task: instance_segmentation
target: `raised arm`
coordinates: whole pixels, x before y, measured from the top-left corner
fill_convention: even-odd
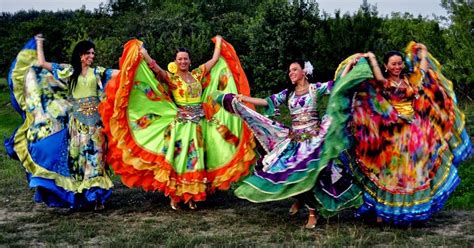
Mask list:
[[[420,69],[426,72],[428,69],[429,65],[427,59],[427,57],[428,53],[427,48],[424,44],[420,43],[417,43],[416,45],[419,50],[420,54]]]
[[[245,96],[240,94],[236,96],[236,97],[238,101],[250,103],[259,106],[268,106],[268,104],[266,100],[261,98],[256,98],[248,96]]]
[[[216,38],[215,46],[213,55],[211,59],[205,63],[206,69],[208,71],[210,71],[214,65],[215,65],[219,58],[220,54],[222,41],[222,37],[219,35],[217,35]]]
[[[45,58],[43,45],[44,41],[42,34],[39,34],[35,36],[35,37],[37,48],[37,57],[39,66],[50,71],[52,70],[52,63],[46,61]]]
[[[354,58],[349,61],[344,69],[344,70],[341,74],[341,78],[348,74],[357,63],[360,57],[362,57],[362,54],[357,54],[359,55],[354,56]]]
[[[155,72],[159,81],[165,82],[168,83],[168,79],[166,71],[161,68],[156,62],[155,60],[151,58],[147,51],[144,47],[141,47],[140,51],[146,63],[148,64],[149,68]]]
[[[379,66],[375,56],[372,52],[368,52],[362,55],[367,58],[372,69],[373,74],[376,80],[380,82],[385,82],[386,79],[385,79]]]

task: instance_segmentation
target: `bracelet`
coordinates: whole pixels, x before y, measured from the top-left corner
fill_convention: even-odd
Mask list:
[[[155,60],[153,58],[149,63],[148,61],[148,66],[152,69],[158,66],[157,65],[157,64]]]

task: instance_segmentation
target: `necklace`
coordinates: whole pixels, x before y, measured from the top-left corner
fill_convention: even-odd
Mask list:
[[[402,79],[398,79],[398,81],[392,80],[389,81],[392,82],[397,88],[402,84],[403,80]]]

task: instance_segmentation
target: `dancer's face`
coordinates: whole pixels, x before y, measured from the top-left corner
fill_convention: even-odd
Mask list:
[[[94,48],[90,48],[92,49],[87,50],[85,54],[82,54],[80,58],[82,63],[88,66],[91,66],[95,57],[95,53]]]
[[[178,69],[181,71],[188,71],[190,66],[191,61],[187,52],[178,52],[176,55],[175,61],[178,66]]]
[[[390,76],[394,76],[399,77],[404,67],[404,64],[403,59],[401,56],[397,55],[392,55],[388,60],[387,64],[385,64],[385,67],[387,71]]]
[[[305,75],[305,73],[299,64],[295,62],[296,63],[292,63],[289,68],[289,77],[292,83],[294,84],[304,79]]]
[[[94,48],[92,48],[88,50],[82,55],[81,56],[81,62],[86,65],[88,66],[92,65],[92,62],[94,62],[95,53]]]

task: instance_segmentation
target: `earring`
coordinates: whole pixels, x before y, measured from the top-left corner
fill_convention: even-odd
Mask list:
[[[387,68],[385,68],[385,73],[387,73]]]

